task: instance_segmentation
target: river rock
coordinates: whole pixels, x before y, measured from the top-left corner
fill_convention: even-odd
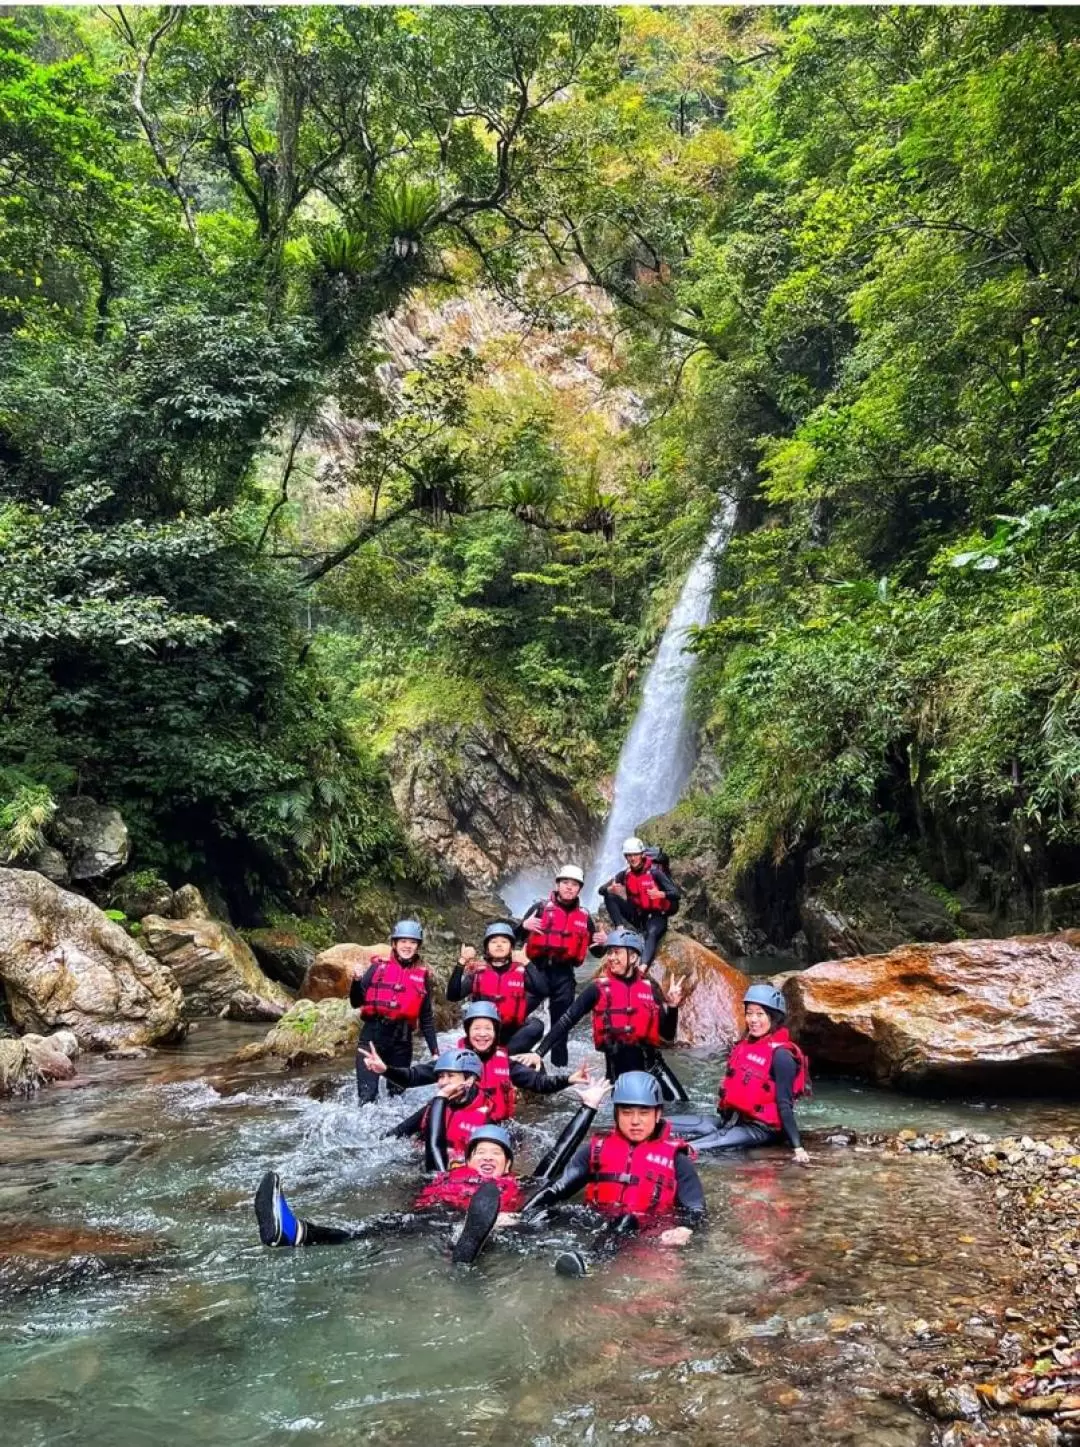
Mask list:
[[[587,806],[569,784],[558,762],[533,746],[523,749],[506,734],[486,724],[471,722],[458,725],[433,725],[398,736],[387,759],[394,801],[403,825],[414,844],[430,858],[445,877],[473,889],[492,889],[497,881],[531,864],[547,863],[579,854],[595,835],[595,823]]]
[[[240,1061],[271,1057],[279,1059],[290,1069],[354,1053],[359,1033],[359,1024],[355,1013],[344,1000],[336,999],[298,1000],[268,1034],[265,1041],[243,1048],[236,1056]]]
[[[0,1294],[71,1286],[117,1272],[147,1267],[161,1255],[162,1243],[151,1238],[102,1229],[34,1223],[28,1220],[5,1231],[0,1244]]]
[[[59,1032],[55,1035],[45,1036],[32,1033],[24,1035],[21,1042],[29,1053],[36,1069],[43,1080],[49,1082],[72,1078],[77,1074],[73,1056],[69,1055],[65,1047],[69,1039],[73,1039],[69,1032]],[[76,1054],[78,1049],[76,1041]]]
[[[140,920],[149,914],[168,915],[173,911],[174,892],[169,884],[150,870],[121,875],[112,885],[109,896],[111,905],[120,910],[131,920]]]
[[[66,885],[70,880],[67,862],[59,850],[48,844],[43,844],[40,848],[20,861],[17,867],[28,869],[39,873],[55,884]]]
[[[255,1023],[280,1020],[285,1013],[286,1007],[281,1001],[270,1000],[247,991],[240,990],[234,993],[220,1014],[221,1018]]]
[[[215,920],[199,918],[167,919],[150,914],[142,922],[147,949],[176,976],[184,995],[184,1012],[187,1017],[222,1013],[239,992],[276,1003],[287,1009],[291,1001],[286,992],[263,974],[250,948],[231,926]]]
[[[269,928],[246,931],[244,937],[251,948],[260,966],[268,977],[294,990],[299,989],[303,983],[307,972],[316,957],[316,951],[298,935],[289,931]]]
[[[662,942],[653,971],[669,972],[685,981],[685,996],[679,1012],[678,1043],[711,1050],[726,1051],[743,1031],[742,997],[750,982],[749,978],[711,950],[687,936],[669,931]]]
[[[212,918],[211,911],[199,889],[194,884],[188,883],[179,887],[173,894],[171,915],[178,919],[201,919],[208,920]]]
[[[51,827],[65,854],[71,879],[77,881],[90,881],[102,879],[124,867],[130,854],[130,840],[127,828],[119,812],[114,808],[101,805],[87,795],[64,801]]]
[[[117,1046],[151,1044],[178,1037],[181,1032],[182,994],[174,976],[89,900],[58,887],[37,873],[0,868],[0,977],[10,1018],[19,1029],[44,1034],[57,1029],[72,1031],[82,1049],[106,1050]]]
[[[318,954],[306,972],[299,991],[299,998],[313,1000],[333,998],[347,998],[355,969],[359,966],[363,971],[376,956],[387,956],[390,952],[390,942],[369,945],[343,943],[332,946]]]
[[[792,1029],[814,1063],[865,1076],[882,1084],[913,1088],[974,1087],[1024,1091],[1074,1088],[1080,1060],[1080,930],[1064,934],[903,946],[884,954],[825,962],[784,978]]]
[[[21,1039],[0,1039],[0,1097],[30,1095],[36,1090],[41,1081],[31,1053]]]

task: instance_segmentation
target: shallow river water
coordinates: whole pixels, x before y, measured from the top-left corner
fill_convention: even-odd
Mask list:
[[[267,1251],[259,1247],[250,1200],[262,1170],[276,1166],[301,1214],[339,1221],[406,1203],[418,1170],[409,1146],[378,1139],[404,1107],[386,1104],[358,1113],[346,1069],[292,1077],[225,1069],[226,1057],[259,1030],[207,1024],[180,1051],[144,1062],[85,1062],[80,1088],[57,1087],[0,1113],[0,1440],[24,1447],[246,1444],[561,1444],[649,1441],[772,1447],[789,1442],[903,1444],[933,1441],[928,1424],[901,1399],[919,1325],[944,1323],[968,1349],[990,1334],[979,1308],[1007,1303],[1013,1269],[983,1196],[940,1161],[821,1146],[807,1172],[780,1152],[701,1164],[710,1206],[710,1225],[681,1253],[633,1245],[581,1282],[556,1277],[551,1261],[573,1239],[573,1225],[554,1227],[527,1245],[494,1241],[471,1274],[454,1274],[439,1240],[403,1237],[307,1251]],[[992,1133],[1063,1125],[1068,1113],[1049,1104],[1006,1109],[917,1101],[826,1082],[801,1112],[806,1126],[974,1126]],[[527,1164],[569,1115],[568,1098],[527,1107],[521,1159]],[[680,1056],[676,1064],[705,1103],[717,1066]],[[31,1232],[34,1255],[10,1254]]]

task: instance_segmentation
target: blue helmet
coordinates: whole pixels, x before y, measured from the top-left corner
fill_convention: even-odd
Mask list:
[[[640,956],[644,950],[644,942],[642,936],[635,931],[627,928],[619,927],[608,933],[603,947],[605,952],[612,948],[623,948],[635,952]]]
[[[422,944],[423,938],[423,928],[417,921],[410,919],[400,920],[393,926],[390,937],[391,941],[399,939],[410,939]]]
[[[662,1094],[659,1082],[650,1073],[643,1071],[628,1071],[618,1077],[614,1087],[612,1102],[614,1106],[635,1106],[653,1108],[660,1108],[662,1104]]]
[[[481,1000],[469,1003],[462,1013],[462,1022],[466,1027],[475,1020],[486,1019],[498,1027],[500,1023],[500,1016],[497,1008],[491,1001]]]
[[[486,927],[483,938],[485,944],[491,939],[499,937],[506,938],[512,942],[516,941],[516,932],[513,926],[505,921],[494,921]]]
[[[494,1124],[489,1124],[480,1127],[473,1132],[468,1142],[466,1150],[466,1160],[470,1156],[474,1147],[482,1141],[487,1141],[496,1143],[503,1149],[508,1159],[509,1164],[513,1164],[514,1154],[513,1144],[510,1134],[504,1127]]]
[[[783,1016],[788,1012],[785,998],[781,991],[766,983],[757,983],[751,985],[744,995],[743,1000],[744,1007],[749,1004],[756,1004],[768,1010],[776,1012]]]
[[[456,1072],[475,1075],[479,1080],[483,1073],[483,1066],[479,1057],[474,1051],[464,1048],[452,1048],[441,1053],[435,1062],[434,1067],[436,1075],[445,1072]]]

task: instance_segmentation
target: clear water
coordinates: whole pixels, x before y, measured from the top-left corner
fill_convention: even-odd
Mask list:
[[[984,1198],[940,1162],[821,1147],[804,1173],[781,1152],[702,1164],[712,1222],[685,1253],[662,1252],[638,1243],[582,1282],[555,1277],[551,1259],[573,1239],[573,1227],[557,1227],[527,1249],[494,1243],[470,1275],[453,1274],[439,1242],[405,1237],[299,1252],[267,1252],[257,1244],[250,1198],[262,1170],[279,1168],[297,1208],[316,1219],[343,1220],[407,1202],[418,1172],[409,1147],[377,1138],[402,1105],[357,1112],[346,1068],[333,1072],[325,1100],[307,1093],[326,1071],[292,1078],[222,1068],[220,1062],[256,1031],[213,1024],[175,1056],[128,1064],[88,1063],[81,1090],[64,1087],[0,1110],[0,1391],[4,1440],[25,1447],[157,1447],[172,1444],[520,1443],[542,1447],[637,1440],[737,1441],[749,1447],[802,1442],[903,1444],[929,1441],[926,1424],[899,1400],[899,1389],[916,1358],[910,1319],[945,1322],[960,1348],[978,1334],[981,1303],[1008,1301],[1008,1269]],[[806,1126],[978,1125],[992,1132],[1064,1124],[1068,1110],[1051,1105],[992,1110],[975,1103],[934,1104],[826,1083],[802,1113]],[[150,1264],[120,1260],[86,1279],[65,1259],[29,1265],[2,1252],[29,1229],[80,1227],[161,1244]],[[528,1107],[522,1158],[527,1161],[570,1114],[558,1099]],[[708,1102],[718,1066],[680,1054],[676,1063],[702,1103]]]

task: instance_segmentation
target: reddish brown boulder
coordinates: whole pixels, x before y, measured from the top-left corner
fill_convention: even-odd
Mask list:
[[[318,954],[305,974],[298,995],[300,999],[320,1000],[330,998],[347,998],[356,966],[366,969],[375,956],[388,956],[391,947],[387,942],[368,945],[345,943],[332,946]]]
[[[670,973],[685,981],[685,994],[679,1017],[678,1043],[709,1050],[727,1051],[743,1030],[742,997],[750,982],[748,977],[717,954],[687,936],[669,932],[661,945],[653,972],[663,979]]]
[[[1075,1088],[1080,1060],[1080,930],[1051,935],[903,946],[886,954],[829,961],[786,977],[783,986],[791,1011],[789,1025],[815,1064],[861,1075],[887,1085],[918,1089],[971,1087],[1023,1092]]]

